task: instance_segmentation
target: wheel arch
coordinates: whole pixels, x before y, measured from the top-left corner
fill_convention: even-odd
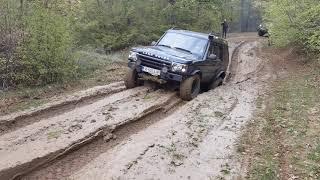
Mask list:
[[[200,77],[201,80],[202,78],[202,72],[200,70],[197,70],[193,71],[193,73],[191,73],[192,76],[197,75],[201,76]]]
[[[221,77],[223,80],[226,76],[226,72],[225,71],[221,71],[217,76],[217,78]]]

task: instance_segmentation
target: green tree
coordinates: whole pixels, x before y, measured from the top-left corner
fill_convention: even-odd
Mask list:
[[[22,45],[20,52],[21,63],[22,67],[20,72],[17,76],[17,80],[18,82],[30,85],[42,85],[56,82],[60,82],[69,78],[75,75],[76,69],[73,59],[72,52],[73,40],[69,22],[67,17],[57,14],[46,7],[43,7],[36,4],[33,8],[32,12],[26,19],[26,29],[27,34]]]
[[[220,24],[223,18],[233,20],[236,15],[232,10],[236,8],[237,0],[211,0],[207,1],[195,0],[176,0],[172,1],[166,0],[151,0],[147,1],[139,0],[110,0],[106,1],[98,0],[88,0],[83,2],[82,7],[80,11],[82,12],[77,25],[77,37],[79,45],[90,45],[96,47],[104,47],[113,50],[121,49],[136,44],[146,44],[158,38],[164,31],[173,26],[181,28],[205,32],[220,32]]]
[[[315,53],[320,54],[320,6],[318,0],[306,0],[302,1],[288,0],[271,0],[264,3],[264,7],[266,8],[264,17],[266,22],[268,22],[268,26],[274,43],[279,46],[285,46],[289,44],[296,46],[298,46],[306,51]]]

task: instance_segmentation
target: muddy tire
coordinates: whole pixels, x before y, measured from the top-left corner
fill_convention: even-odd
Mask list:
[[[180,85],[180,95],[181,99],[188,101],[189,101],[195,98],[199,94],[200,90],[200,76],[198,75],[194,75],[184,80]]]
[[[217,78],[214,82],[213,81],[209,87],[210,89],[214,89],[217,88],[217,87],[222,85],[223,83],[223,79],[224,78],[221,77]]]
[[[138,79],[138,75],[136,71],[137,70],[129,69],[131,68],[127,69],[125,78],[124,83],[125,81],[125,85],[127,89],[131,89],[136,87],[140,85],[141,83]]]

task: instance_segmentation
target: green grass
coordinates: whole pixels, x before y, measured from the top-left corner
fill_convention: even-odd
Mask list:
[[[146,94],[143,98],[144,100],[148,100],[152,98],[153,97],[149,94]]]
[[[261,109],[263,105],[263,97],[259,96],[256,101],[256,105],[258,109]]]
[[[47,133],[47,139],[49,140],[54,139],[58,139],[61,135],[63,132],[63,130],[58,130],[54,131]]]
[[[308,159],[310,161],[308,166],[310,174],[313,177],[318,177],[316,178],[320,179],[320,141],[319,143],[315,149],[310,153],[309,152]]]
[[[314,72],[301,76],[295,75],[280,82],[275,83],[271,95],[263,99],[259,98],[257,101],[257,108],[262,107],[262,102],[266,102],[266,108],[256,119],[253,123],[249,125],[248,130],[244,134],[237,149],[239,153],[249,152],[250,156],[249,179],[262,179],[266,180],[283,179],[294,177],[301,179],[320,179],[320,122],[320,89],[315,81],[319,74]]]
[[[219,111],[215,111],[214,113],[215,117],[219,117],[220,118],[224,116],[224,113],[223,113]]]
[[[222,166],[222,168],[221,173],[226,176],[226,175],[230,175],[231,173],[231,168],[227,162],[226,164]]]

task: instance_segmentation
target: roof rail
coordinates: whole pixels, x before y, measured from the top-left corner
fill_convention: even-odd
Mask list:
[[[213,33],[213,32],[209,34],[209,39],[211,40],[215,39],[219,39],[219,41],[221,41],[225,43],[227,43],[227,41],[223,38],[221,38],[221,33]]]
[[[182,30],[182,29],[174,26],[169,30]]]

